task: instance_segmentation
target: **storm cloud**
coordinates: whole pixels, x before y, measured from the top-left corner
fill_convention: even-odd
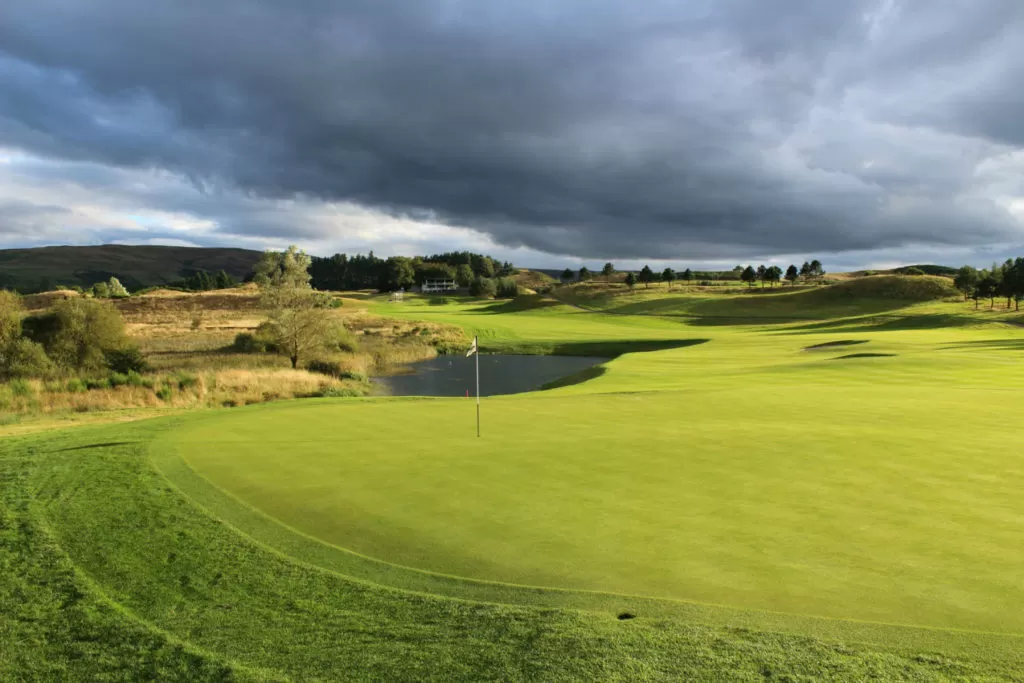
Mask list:
[[[206,224],[205,241],[240,237],[330,241],[373,224],[311,218],[323,206],[342,206],[390,225],[451,227],[452,248],[464,246],[470,230],[501,246],[588,258],[690,258],[703,260],[800,253],[861,253],[1016,245],[1024,239],[1024,5],[1019,0],[823,2],[816,0],[740,0],[680,2],[607,0],[409,1],[178,0],[161,4],[131,0],[5,0],[0,8],[0,145],[38,161],[15,168],[25,187],[82,186]],[[35,225],[25,197],[0,197],[0,235]],[[60,193],[39,193],[39,221],[61,226]],[[163,177],[153,197],[132,188],[132,177]]]

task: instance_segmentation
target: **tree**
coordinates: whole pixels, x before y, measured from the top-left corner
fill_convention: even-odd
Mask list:
[[[98,282],[93,285],[92,290],[93,297],[97,299],[104,299],[109,298],[110,295],[108,283],[104,282]]]
[[[227,289],[236,286],[237,282],[233,277],[224,270],[220,270],[215,277],[216,289]]]
[[[812,278],[816,280],[820,279],[826,274],[820,261],[815,259],[810,262],[810,273]]]
[[[629,289],[632,291],[636,285],[637,279],[636,275],[631,271],[626,274],[625,282]]]
[[[386,277],[380,289],[388,291],[411,288],[415,283],[415,272],[411,260],[406,257],[392,257],[386,260]]]
[[[564,283],[572,282],[575,277],[575,273],[571,268],[567,268],[561,272],[560,280]]]
[[[693,280],[694,276],[693,272],[690,268],[686,268],[683,272],[681,278],[684,282],[689,283]]]
[[[46,343],[48,356],[61,367],[78,372],[95,372],[107,369],[107,353],[125,348],[129,345],[122,316],[118,310],[109,302],[76,297],[59,303],[53,310],[53,333]]]
[[[782,275],[782,271],[780,267],[776,265],[772,265],[766,269],[765,278],[771,285],[773,288],[780,280]]]
[[[116,277],[112,276],[107,284],[109,298],[124,298],[129,296],[129,293]]]
[[[654,280],[654,274],[651,268],[646,264],[641,270],[638,277],[639,281],[645,284],[645,288],[648,288],[650,283]]]
[[[991,273],[985,272],[980,278],[976,286],[975,295],[978,299],[985,298],[990,298],[990,308],[994,308],[994,299],[997,294],[998,285],[998,281]]]
[[[785,275],[785,279],[793,286],[799,278],[799,272],[796,266],[791,264],[787,269]]]
[[[672,268],[666,267],[662,273],[662,280],[668,283],[668,288],[671,289],[672,284],[676,279],[676,272]]]
[[[954,280],[954,285],[959,291],[963,293],[965,302],[975,289],[979,279],[978,271],[973,266],[965,265],[958,270]]]
[[[291,245],[284,253],[266,252],[257,266],[256,281],[262,291],[262,303],[268,314],[265,331],[279,352],[288,357],[293,368],[297,368],[301,359],[337,344],[342,335],[339,324],[324,310],[329,306],[327,297],[316,292],[311,288],[309,271],[310,257]]]
[[[754,282],[757,278],[757,274],[753,267],[748,265],[742,272],[740,277],[742,281],[747,283],[748,287],[752,287]]]
[[[478,276],[474,280],[470,287],[470,295],[481,298],[489,298],[497,296],[497,285],[494,279]]]
[[[592,274],[590,270],[584,266],[579,269],[578,278],[580,282],[586,281],[592,279]]]
[[[475,278],[471,267],[467,264],[461,264],[456,268],[455,277],[457,283],[460,287],[469,288]]]
[[[761,283],[762,290],[764,287],[765,283],[767,279],[767,267],[763,264],[758,266],[756,273],[757,278]]]
[[[615,272],[614,266],[610,261],[603,266],[601,273],[605,280],[609,281],[611,277]]]

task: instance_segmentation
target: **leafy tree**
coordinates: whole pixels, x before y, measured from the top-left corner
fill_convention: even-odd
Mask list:
[[[122,315],[111,303],[77,297],[60,302],[53,310],[54,332],[47,340],[46,349],[51,359],[63,368],[79,372],[94,372],[107,369],[107,354],[129,346]]]
[[[636,275],[631,271],[627,273],[625,279],[625,283],[632,292],[636,284],[637,280]]]
[[[284,253],[266,252],[257,267],[255,279],[262,292],[262,303],[268,314],[268,322],[262,327],[278,352],[288,357],[293,368],[297,368],[300,361],[311,355],[337,344],[342,335],[342,328],[325,310],[329,305],[328,298],[317,293],[311,288],[309,271],[310,259],[306,254],[292,245]]]
[[[791,264],[787,269],[785,275],[785,279],[789,282],[791,286],[794,285],[799,278],[799,272],[796,266]]]
[[[129,296],[129,293],[116,277],[112,276],[107,284],[109,298],[124,298]]]
[[[93,285],[92,290],[93,297],[97,299],[104,299],[109,298],[110,294],[109,289],[109,285],[105,282],[98,282]]]
[[[752,287],[754,282],[757,278],[757,274],[753,267],[748,265],[742,272],[740,277],[742,281],[747,283],[748,287]]]
[[[496,283],[496,291],[495,296],[498,298],[516,298],[520,293],[518,284],[512,277],[504,277],[498,279]]]
[[[761,283],[762,290],[764,287],[765,283],[767,279],[767,267],[763,264],[758,266],[756,273],[757,278]]]
[[[580,282],[587,281],[592,279],[592,274],[590,270],[584,266],[585,267],[581,267],[578,273],[578,278]]]
[[[492,278],[486,278],[481,276],[477,276],[471,285],[469,290],[471,295],[480,298],[490,298],[497,296],[497,286],[495,282]]]
[[[0,380],[4,380],[43,375],[48,372],[50,364],[42,346],[22,336],[22,319],[23,309],[20,297],[16,293],[0,290]]]
[[[994,308],[994,299],[998,291],[998,280],[990,273],[984,272],[978,281],[975,291],[975,296],[979,299],[986,298],[990,298],[990,308]]]
[[[614,266],[610,261],[603,266],[601,273],[606,280],[610,280],[611,277],[615,272]]]
[[[386,260],[387,269],[385,281],[380,284],[384,285],[378,288],[382,291],[387,291],[411,288],[415,283],[415,271],[413,267],[411,259],[404,257],[392,257]]]
[[[564,283],[572,282],[575,277],[575,273],[571,268],[567,268],[561,272],[560,280]]]
[[[766,269],[765,278],[771,285],[773,287],[781,280],[782,272],[781,268],[775,264]]]
[[[21,336],[22,332],[22,318],[24,310],[20,297],[16,293],[0,289],[0,349]]]
[[[686,268],[683,272],[681,276],[682,280],[687,283],[691,282],[694,278],[693,272],[690,268]]]
[[[676,272],[672,268],[666,267],[663,272],[661,276],[662,280],[668,283],[668,288],[671,289],[672,284],[676,279]]]
[[[815,259],[810,262],[811,277],[816,280],[821,279],[826,274],[820,261]]]
[[[220,270],[215,277],[215,284],[217,289],[226,289],[231,288],[237,285],[236,280],[224,270]]]
[[[964,300],[966,301],[974,291],[977,285],[979,278],[979,273],[973,266],[965,265],[960,268],[954,278],[954,285],[958,290],[964,294]]]
[[[467,264],[460,264],[457,268],[455,274],[455,278],[458,285],[466,288],[470,287],[474,279],[472,268]],[[571,270],[570,273],[570,280],[571,278]]]
[[[651,268],[646,264],[641,270],[637,279],[644,284],[647,289],[650,283],[654,280],[654,274]]]

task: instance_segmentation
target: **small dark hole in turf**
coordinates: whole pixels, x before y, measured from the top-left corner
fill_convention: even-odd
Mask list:
[[[635,615],[631,613],[627,612],[624,612],[619,614],[617,618],[620,620],[627,620],[634,619]]]

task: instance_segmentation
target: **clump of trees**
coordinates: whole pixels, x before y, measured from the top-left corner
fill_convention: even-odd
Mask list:
[[[784,271],[777,265],[744,266],[738,265],[729,271],[695,271],[688,267],[679,273],[669,266],[659,273],[653,270],[649,265],[644,265],[638,272],[628,271],[623,281],[631,290],[640,282],[647,288],[654,282],[666,282],[670,290],[674,282],[681,281],[688,284],[696,280],[703,284],[708,284],[712,281],[745,281],[751,288],[759,281],[762,287],[769,286],[774,287],[785,279],[791,286],[800,281],[809,282],[818,282],[826,275],[821,262],[815,259],[798,267],[793,263]],[[584,281],[592,277],[589,270],[584,267],[578,273],[567,267],[560,275],[561,282],[567,284],[576,280]],[[608,282],[616,271],[612,263],[606,263],[600,273]]]
[[[129,293],[127,290],[116,277],[111,276],[107,282],[96,282],[90,290],[94,298],[103,299],[111,298],[112,299],[129,297]]]
[[[465,251],[410,257],[396,256],[385,259],[379,258],[372,251],[366,255],[355,254],[351,256],[341,253],[328,257],[310,257],[309,271],[311,286],[318,290],[345,290],[376,289],[387,292],[419,286],[429,279],[454,279],[460,287],[469,288],[477,277],[491,279],[511,276],[517,271],[511,262],[501,262],[489,256]]]
[[[994,263],[990,269],[978,270],[970,266],[964,266],[959,269],[954,277],[954,286],[964,295],[965,299],[974,299],[976,309],[980,300],[986,299],[990,300],[990,308],[995,308],[996,298],[1006,298],[1006,309],[1013,308],[1019,312],[1019,303],[1024,297],[1024,256],[1013,259],[1008,259],[1002,264]]]
[[[223,269],[214,275],[204,270],[199,270],[184,280],[180,286],[184,289],[195,291],[207,291],[234,288],[240,283]]]
[[[128,339],[121,314],[111,303],[93,298],[75,297],[61,302],[47,313],[26,317],[19,295],[9,292],[0,292],[0,380],[35,377],[42,378],[58,376],[93,376],[106,372],[144,372],[147,368],[144,356]]]

